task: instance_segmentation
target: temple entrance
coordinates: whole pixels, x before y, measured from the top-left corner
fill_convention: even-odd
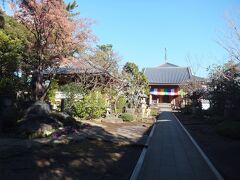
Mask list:
[[[170,103],[170,96],[164,95],[166,96],[162,96],[162,103]]]

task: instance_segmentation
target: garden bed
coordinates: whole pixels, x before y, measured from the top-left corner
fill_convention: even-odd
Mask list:
[[[44,146],[39,148],[23,149],[18,148],[10,155],[0,158],[1,174],[1,179],[124,179],[128,180],[141,152],[141,147],[123,145],[116,143],[105,142],[96,140],[86,140],[80,143],[72,143],[65,145],[61,144],[54,147],[50,146]]]
[[[69,135],[51,139],[53,137],[32,140],[10,139],[0,139],[0,165],[1,169],[0,174],[1,179],[89,179],[129,179],[138,159],[144,144],[144,140],[149,132],[151,124],[139,123],[123,123],[119,124],[90,122],[86,129],[83,128],[79,134],[73,136]]]
[[[239,179],[240,175],[239,169],[240,155],[240,140],[236,140],[219,135],[216,130],[216,125],[210,122],[209,120],[201,118],[194,118],[190,115],[186,115],[179,113],[175,113],[175,114],[193,137],[197,142],[220,173],[225,179],[230,180],[235,180]]]

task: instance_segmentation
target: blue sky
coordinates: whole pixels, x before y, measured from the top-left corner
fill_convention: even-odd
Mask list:
[[[140,68],[147,67],[154,67],[164,62],[164,48],[167,47],[168,62],[183,66],[189,65],[185,57],[190,56],[192,63],[199,67],[197,71],[197,75],[206,76],[207,74],[205,68],[214,63],[223,63],[227,58],[226,52],[216,42],[221,32],[227,25],[224,17],[226,12],[229,11],[240,4],[237,0],[147,0],[94,0],[78,0],[78,9],[83,17],[88,17],[93,19],[97,22],[93,26],[93,31],[99,39],[99,44],[113,44],[114,50],[117,51],[122,58],[121,65],[128,61],[134,61]]]
[[[98,44],[112,44],[114,49],[122,58],[121,65],[128,61],[136,63],[141,69],[145,67],[153,67],[158,65],[164,63],[164,48],[167,48],[167,52],[168,62],[182,66],[188,66],[187,56],[190,58],[197,75],[206,76],[207,74],[206,68],[212,64],[222,64],[227,58],[226,51],[216,43],[216,42],[225,30],[227,26],[225,18],[225,13],[235,8],[240,6],[240,0],[100,0],[77,0],[78,6],[77,10],[81,12],[81,16],[90,18],[96,21],[92,28],[94,33],[99,39]],[[65,0],[68,2],[73,0]]]

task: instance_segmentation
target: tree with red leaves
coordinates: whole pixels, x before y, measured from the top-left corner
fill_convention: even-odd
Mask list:
[[[89,44],[93,39],[90,28],[91,22],[87,19],[77,17],[76,14],[71,13],[72,7],[69,8],[62,0],[23,0],[13,4],[14,14],[15,18],[24,25],[25,25],[32,35],[32,43],[29,48],[32,54],[34,54],[30,60],[32,68],[32,96],[34,100],[44,100],[49,88],[51,84],[51,80],[56,72],[57,69],[62,62],[69,61],[74,55],[83,53],[89,46]],[[49,76],[50,84],[44,84],[43,75],[47,71]]]

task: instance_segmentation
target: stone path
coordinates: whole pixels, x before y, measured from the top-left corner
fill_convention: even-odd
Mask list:
[[[179,123],[177,121],[174,115],[170,112],[162,112],[157,121],[155,126],[155,130],[149,144],[146,155],[138,176],[138,180],[173,180],[177,179],[182,180],[208,180],[221,179],[221,176],[217,178],[206,162],[203,157]]]

